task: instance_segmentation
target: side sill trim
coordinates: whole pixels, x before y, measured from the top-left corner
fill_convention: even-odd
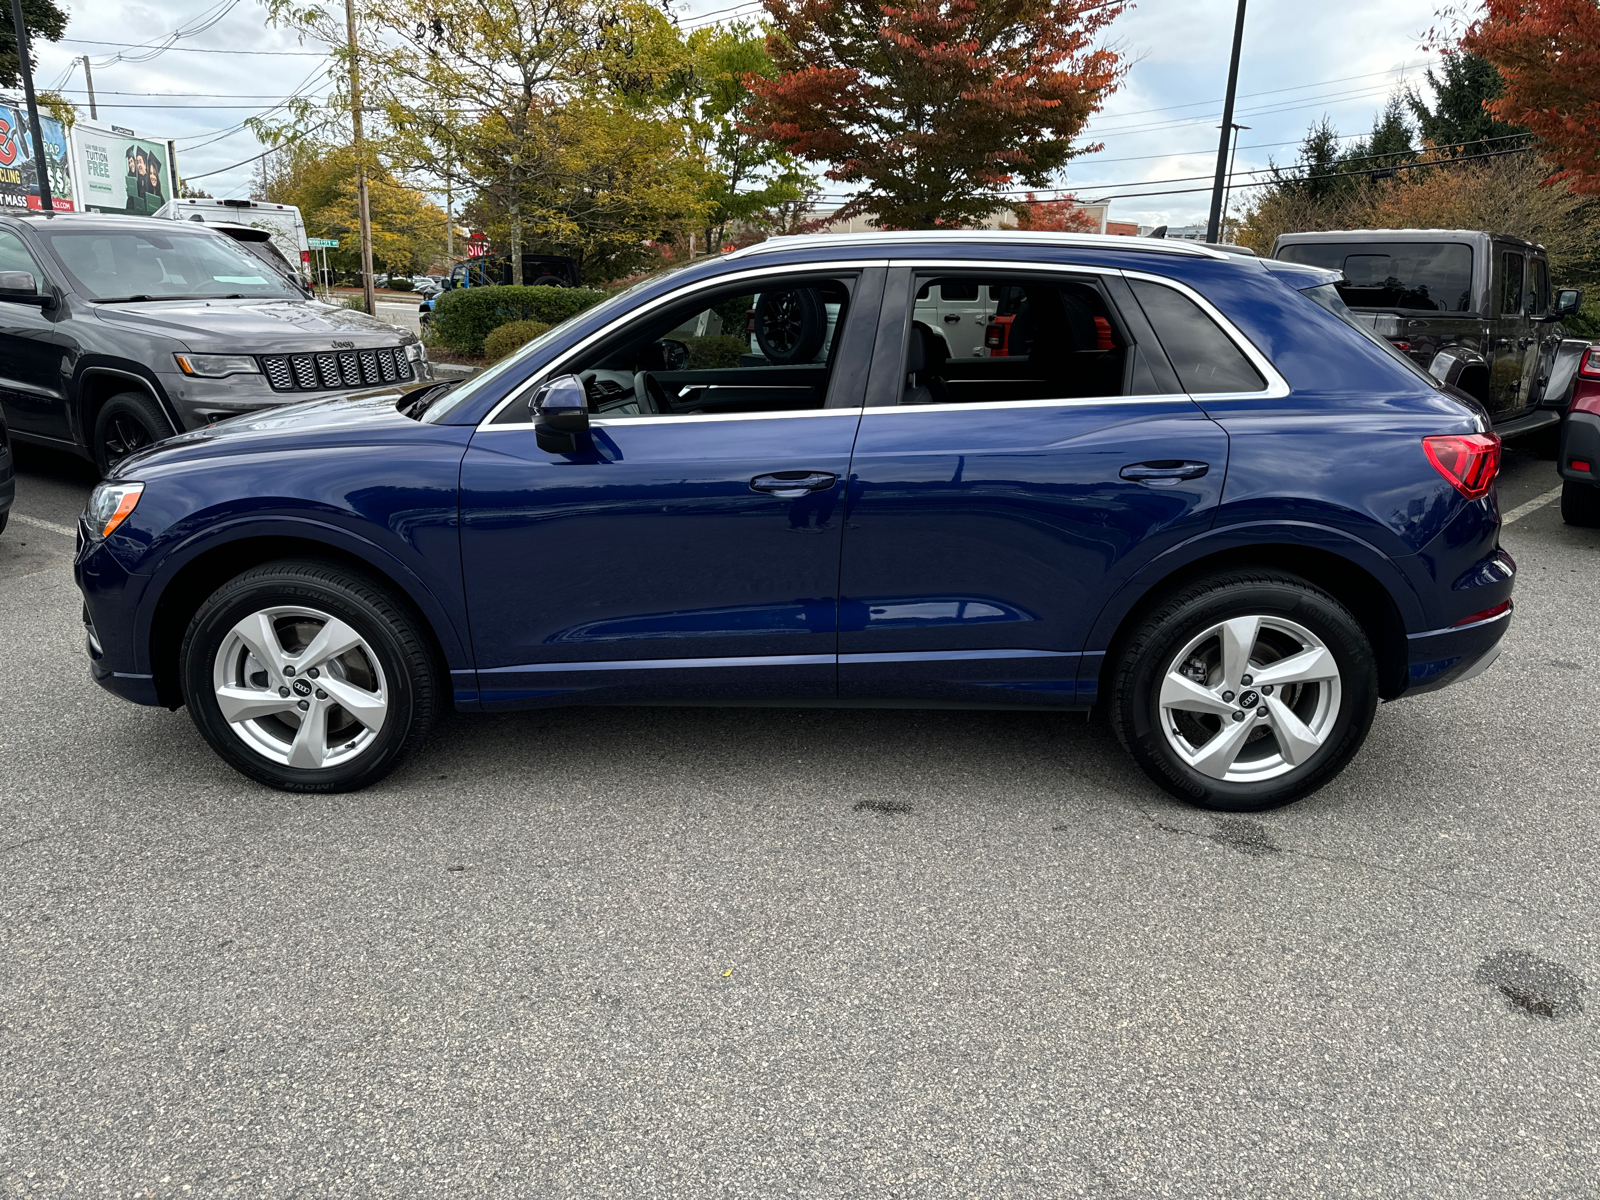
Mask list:
[[[546,672],[567,672],[709,668],[832,665],[836,660],[836,655],[821,655],[752,656],[742,657],[616,660],[536,663],[480,669],[479,675],[516,674]]]

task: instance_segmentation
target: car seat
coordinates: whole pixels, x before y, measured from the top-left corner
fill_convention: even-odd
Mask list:
[[[948,357],[948,348],[944,340],[923,323],[917,321],[913,326],[908,353],[906,383],[901,402],[907,404],[949,403],[950,396],[943,374]]]

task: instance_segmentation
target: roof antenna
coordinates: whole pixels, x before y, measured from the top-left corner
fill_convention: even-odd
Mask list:
[[[1168,230],[1168,226],[1162,225],[1153,229],[1148,236],[1153,239],[1166,239]]]

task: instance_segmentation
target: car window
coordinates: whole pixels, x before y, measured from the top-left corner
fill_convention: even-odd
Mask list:
[[[1134,279],[1128,281],[1187,392],[1206,394],[1263,391],[1267,383],[1232,339],[1194,302],[1175,289],[1151,281]]]
[[[1049,400],[1125,395],[1132,342],[1096,278],[985,272],[981,274],[919,278],[915,295],[936,293],[947,300],[958,297],[974,306],[958,312],[915,306],[905,349],[905,370],[899,403],[911,405]]]
[[[1533,258],[1529,264],[1529,287],[1531,295],[1531,311],[1536,314],[1546,314],[1550,309],[1550,286],[1547,260],[1540,258]]]
[[[1284,261],[1343,272],[1346,281],[1337,285],[1344,302],[1355,308],[1466,312],[1471,308],[1472,269],[1473,257],[1471,246],[1460,243],[1418,243],[1364,241],[1299,243],[1282,246],[1276,257]]]
[[[95,301],[135,299],[199,299],[229,297],[301,298],[297,289],[225,235],[180,229],[169,232],[46,228],[40,234],[77,291]]]
[[[1506,315],[1521,313],[1523,289],[1524,256],[1520,253],[1504,252],[1502,256],[1501,302],[1500,312]]]
[[[46,290],[45,278],[32,254],[17,235],[8,231],[0,231],[0,271],[26,271],[33,277],[35,290],[39,292]]]
[[[591,414],[597,418],[670,418],[684,416],[735,415],[819,409],[826,403],[835,352],[849,311],[852,281],[847,278],[808,278],[791,282],[776,279],[755,292],[748,283],[738,288],[697,293],[696,297],[626,324],[562,368],[583,381]],[[531,419],[525,405],[511,404],[496,423],[514,423]]]

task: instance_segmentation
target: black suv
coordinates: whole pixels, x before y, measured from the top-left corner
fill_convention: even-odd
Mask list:
[[[8,213],[0,217],[0,403],[15,439],[77,451],[95,461],[103,475],[126,454],[170,435],[271,406],[429,378],[425,354],[415,335],[361,313],[316,302],[226,234],[197,224],[116,215]]]
[[[1358,317],[1440,380],[1470,394],[1488,411],[1497,432],[1506,437],[1555,431],[1570,398],[1577,362],[1589,342],[1569,338],[1561,319],[1577,311],[1583,298],[1578,290],[1551,291],[1548,257],[1542,246],[1511,235],[1462,230],[1379,230],[1279,234],[1272,254],[1277,259],[1341,271],[1338,294]]]

